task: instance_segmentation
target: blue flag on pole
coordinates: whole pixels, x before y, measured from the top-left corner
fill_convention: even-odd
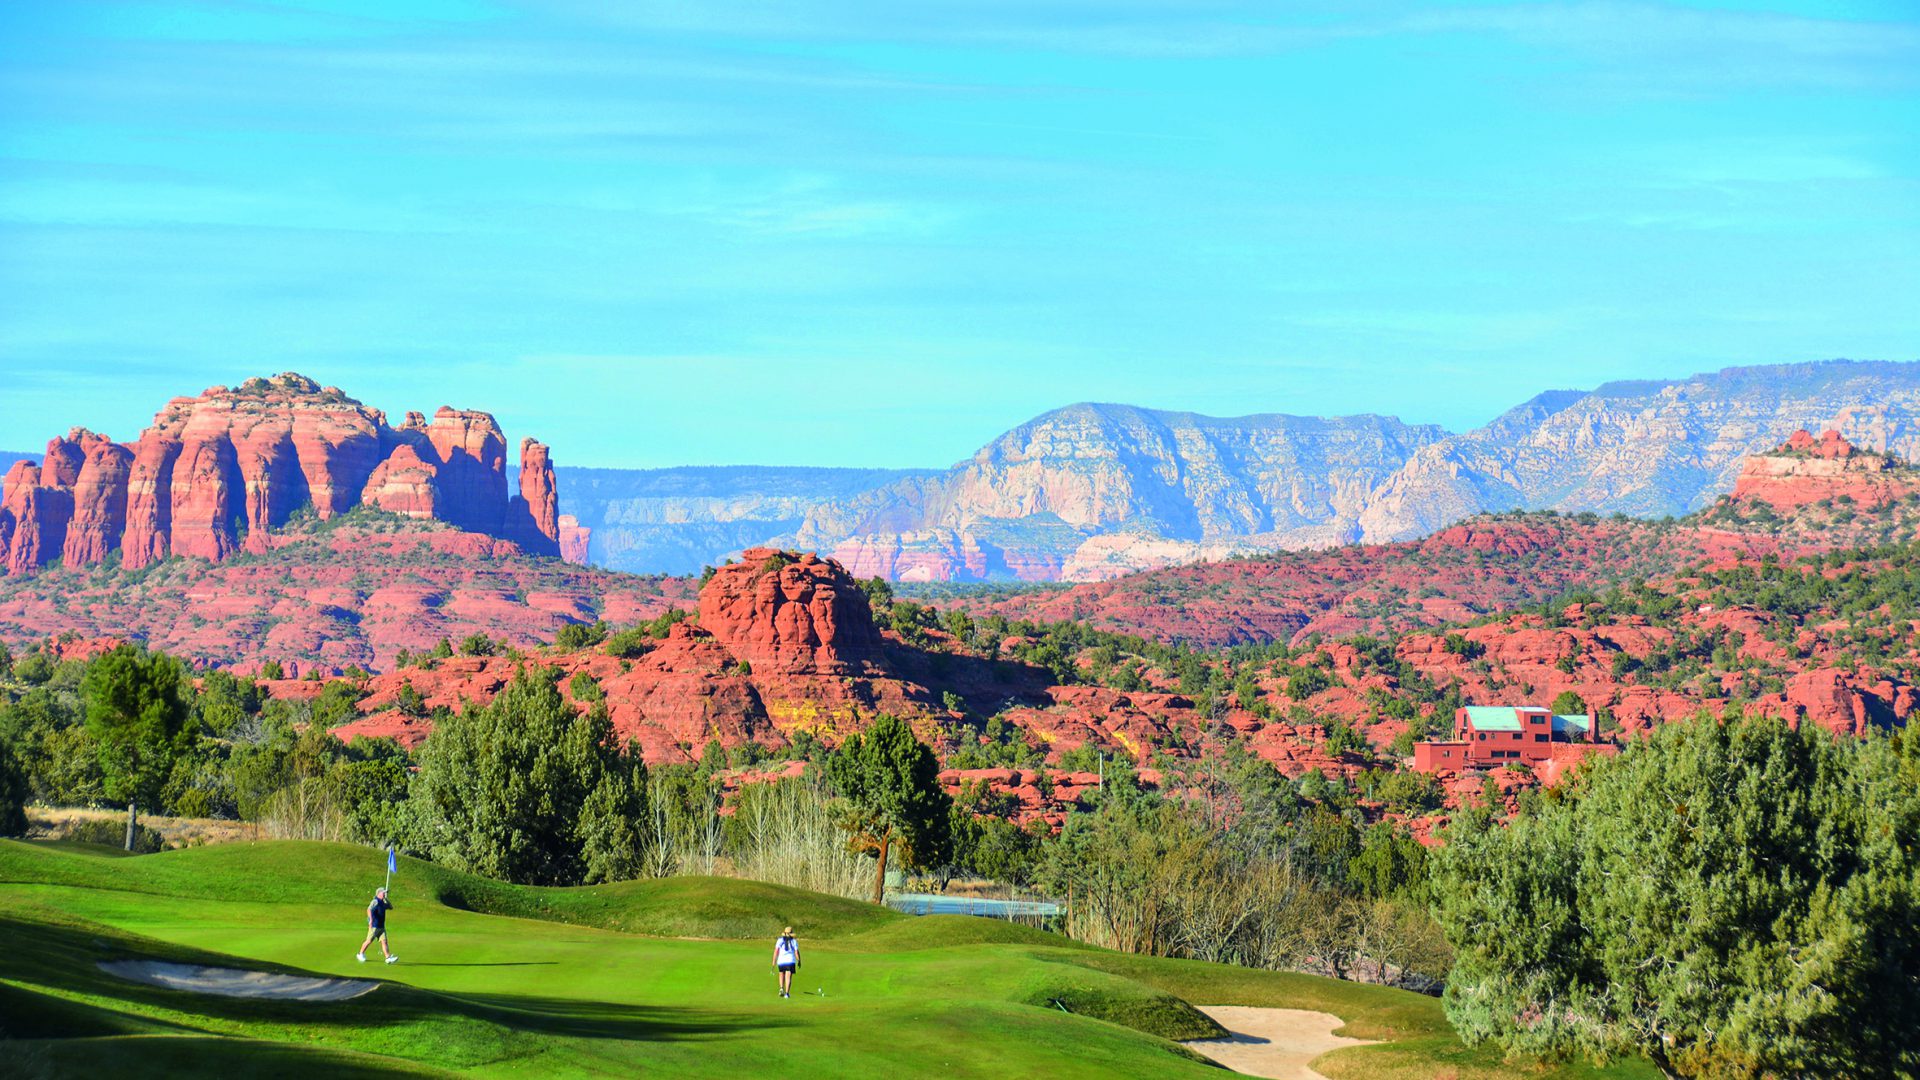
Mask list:
[[[389,847],[387,854],[387,872],[390,874],[396,872],[397,868],[395,851]]]

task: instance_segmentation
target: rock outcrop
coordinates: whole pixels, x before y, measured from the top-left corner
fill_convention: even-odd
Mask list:
[[[522,441],[519,474],[520,493],[510,500],[507,512],[507,534],[529,552],[552,555],[561,554],[557,485],[547,445],[529,438]]]
[[[42,467],[23,461],[14,463],[6,478],[4,500],[0,502],[0,566],[9,574],[26,573],[57,559],[62,548],[73,505],[71,491],[44,482]]]
[[[742,562],[719,568],[700,591],[699,624],[734,655],[756,671],[792,674],[841,674],[859,671],[873,658],[881,643],[867,600],[852,576],[839,563],[810,554],[795,554],[765,547],[744,551]]]
[[[1749,457],[1735,483],[1731,498],[1737,502],[1764,503],[1782,512],[1825,501],[1845,502],[1867,510],[1884,506],[1920,490],[1920,473],[1889,455],[1859,450],[1837,431],[1829,429],[1817,439],[1802,428],[1771,453]]]
[[[559,532],[558,540],[561,558],[566,561],[583,565],[588,563],[590,542],[592,530],[580,524],[573,515],[559,515],[557,521]]]
[[[132,452],[104,437],[76,431],[73,436],[82,436],[85,448],[84,460],[73,486],[74,512],[65,537],[61,558],[69,565],[84,565],[102,562],[121,545],[126,529],[129,482],[133,460]]]
[[[383,413],[297,374],[287,374],[171,400],[137,442],[126,447],[80,428],[50,443],[41,465],[17,464],[8,477],[0,520],[0,567],[15,575],[54,563],[97,565],[119,550],[125,566],[135,570],[176,554],[220,561],[242,550],[271,551],[273,534],[303,512],[326,520],[364,504],[411,517],[444,521],[468,531],[510,540],[533,554],[562,554],[557,488],[547,447],[531,439],[522,444],[521,496],[508,500],[504,436],[491,415],[442,407],[431,420],[412,412],[398,429],[389,427]]]

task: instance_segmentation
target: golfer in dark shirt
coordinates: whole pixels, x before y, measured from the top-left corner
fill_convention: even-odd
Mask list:
[[[360,948],[357,957],[360,962],[366,962],[366,949],[377,937],[379,941],[387,964],[395,963],[398,957],[390,952],[386,933],[385,920],[386,914],[393,906],[387,898],[388,890],[383,887],[377,890],[374,898],[367,908],[368,930],[367,935]]]

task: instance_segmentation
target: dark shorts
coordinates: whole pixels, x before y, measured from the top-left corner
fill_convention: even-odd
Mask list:
[[[791,973],[797,970],[797,964],[793,963],[784,963],[778,965],[778,971],[785,973]]]
[[[369,933],[371,937],[379,938],[385,936],[386,930],[383,925],[375,925],[369,927]]]

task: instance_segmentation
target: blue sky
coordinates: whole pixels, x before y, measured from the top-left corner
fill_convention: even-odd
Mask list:
[[[492,409],[510,433],[547,438],[561,463],[645,466],[693,463],[942,465],[1045,408],[1091,398],[1221,414],[1377,412],[1468,428],[1539,390],[1769,361],[1920,358],[1920,10],[1909,0],[1874,2],[1445,4],[1199,0],[920,0],[913,3],[595,0],[9,0],[0,6],[0,448],[29,448],[79,422],[130,440],[170,395],[294,368],[393,411],[450,404]]]

